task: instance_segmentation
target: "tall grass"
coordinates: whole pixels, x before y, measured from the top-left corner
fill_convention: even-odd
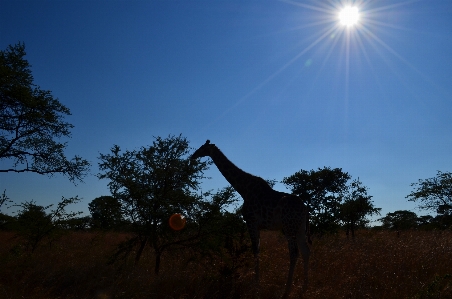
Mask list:
[[[203,259],[190,250],[169,252],[162,257],[162,268],[158,277],[154,275],[153,266],[154,260],[152,252],[145,252],[138,265],[134,265],[133,258],[111,264],[107,263],[118,243],[128,236],[117,233],[72,233],[51,244],[44,244],[32,254],[26,252],[12,233],[0,232],[0,298],[191,298],[252,298],[254,293],[253,255],[248,254],[243,257],[246,263],[235,275],[227,275],[224,271],[224,261],[220,258]],[[291,298],[402,298],[452,298],[452,231],[403,231],[399,237],[394,233],[386,231],[358,231],[354,239],[346,239],[345,234],[325,236],[314,240],[310,262],[309,285],[306,292],[302,293],[301,287],[303,280],[302,261],[298,262]],[[287,243],[280,232],[263,232],[261,238],[261,275],[260,292],[261,298],[279,298],[283,292],[289,265]]]

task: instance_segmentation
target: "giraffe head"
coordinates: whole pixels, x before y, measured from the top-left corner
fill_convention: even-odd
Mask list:
[[[191,159],[196,159],[201,157],[210,156],[211,150],[211,149],[214,145],[215,144],[210,144],[210,140],[207,140],[205,144],[195,151],[190,158]]]

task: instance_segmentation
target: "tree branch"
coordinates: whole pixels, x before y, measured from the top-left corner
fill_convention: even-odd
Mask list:
[[[41,171],[34,169],[25,168],[25,169],[18,170],[16,169],[0,169],[0,173],[13,172],[20,173],[27,172],[31,172],[41,174],[50,174],[58,172],[62,172],[64,170],[57,169],[55,170]]]

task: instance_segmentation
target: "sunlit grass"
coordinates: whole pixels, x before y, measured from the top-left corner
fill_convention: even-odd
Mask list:
[[[188,251],[168,253],[162,258],[162,268],[159,277],[153,274],[153,252],[146,252],[136,267],[132,260],[108,265],[108,259],[115,247],[126,236],[119,234],[72,233],[51,246],[43,244],[32,256],[22,250],[17,239],[11,239],[12,234],[3,232],[0,236],[0,294],[6,298],[236,298],[251,298],[253,294],[253,265],[251,253],[243,257],[248,261],[233,279],[221,275],[221,260],[193,259],[194,253]],[[310,283],[305,296],[311,298],[452,298],[452,278],[447,274],[452,274],[452,231],[438,232],[412,231],[402,232],[399,238],[394,232],[377,232],[359,231],[355,240],[346,238],[343,234],[314,239],[313,249],[310,265]],[[276,298],[282,295],[288,269],[288,254],[286,242],[280,232],[263,232],[261,246],[261,298]],[[302,261],[297,265],[292,298],[301,297],[301,285],[303,280]]]

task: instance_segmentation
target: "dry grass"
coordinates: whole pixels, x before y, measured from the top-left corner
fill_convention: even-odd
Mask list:
[[[185,298],[253,298],[253,260],[251,255],[246,256],[248,263],[233,281],[219,274],[220,261],[190,259],[193,255],[189,252],[176,252],[163,256],[160,276],[153,275],[153,252],[147,252],[137,266],[130,262],[107,265],[108,259],[117,244],[127,236],[119,234],[72,233],[51,245],[43,245],[32,255],[25,252],[11,233],[0,232],[0,298]],[[399,237],[393,232],[383,232],[359,231],[355,240],[346,239],[344,235],[330,236],[314,239],[310,264],[310,283],[307,291],[302,295],[301,286],[303,280],[302,261],[297,265],[292,298],[349,298],[452,298],[452,231],[439,232],[411,231],[403,232]],[[279,232],[263,232],[261,243],[261,281],[260,290],[261,298],[277,298],[282,295],[288,269],[288,254],[286,242]]]

